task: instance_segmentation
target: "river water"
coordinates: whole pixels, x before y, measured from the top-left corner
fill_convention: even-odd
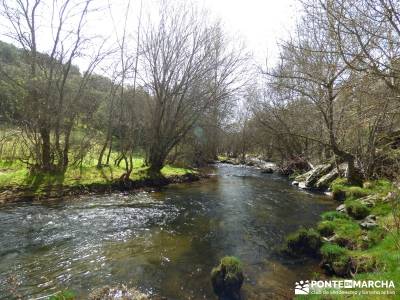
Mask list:
[[[291,186],[288,180],[273,174],[261,174],[258,169],[220,164],[214,170],[216,176],[204,181],[167,187],[161,191],[91,196],[46,203],[11,204],[0,208],[0,299],[13,299],[13,294],[19,294],[24,299],[36,299],[65,288],[75,291],[79,299],[85,299],[92,289],[106,285],[124,284],[150,294],[162,295],[168,299],[214,299],[209,276],[211,270],[224,255],[235,255],[243,261],[246,279],[243,288],[244,299],[286,299],[293,295],[294,281],[308,279],[316,269],[316,262],[291,260],[278,252],[286,235],[301,226],[313,225],[318,221],[320,213],[333,207],[332,201],[322,196],[301,191]]]

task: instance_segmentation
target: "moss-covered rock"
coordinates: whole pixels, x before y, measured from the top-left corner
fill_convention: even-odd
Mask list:
[[[322,244],[321,237],[319,233],[314,229],[310,229],[300,228],[300,229],[286,238],[286,247],[285,252],[292,255],[304,255],[302,254],[313,256],[317,255]]]
[[[244,278],[241,263],[239,259],[233,256],[227,256],[222,258],[219,265],[212,270],[211,275],[211,280],[214,292],[221,299],[229,299],[233,300],[240,299],[240,290],[243,283]]]

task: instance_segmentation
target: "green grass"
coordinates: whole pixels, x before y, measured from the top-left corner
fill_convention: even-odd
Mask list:
[[[353,200],[351,199],[345,201],[347,211],[350,216],[357,220],[359,220],[363,219],[369,215],[371,210],[364,204],[357,201],[358,200]]]
[[[348,185],[346,178],[338,178],[332,182],[331,187],[332,192],[337,193],[341,191],[346,192],[346,198],[351,199],[356,199],[373,194],[385,195],[393,189],[393,184],[389,181],[384,179],[372,181],[368,181],[364,183],[363,187],[353,186]]]
[[[218,275],[221,271],[224,275],[224,279],[228,281],[234,281],[239,280],[242,275],[242,265],[240,259],[234,256],[226,256],[221,259],[220,264],[216,267],[212,269],[211,273],[211,277],[214,277]]]
[[[112,165],[99,168],[95,167],[97,162],[94,158],[87,158],[81,166],[77,167],[69,167],[64,174],[43,173],[37,174],[31,174],[26,166],[19,162],[11,162],[0,161],[0,190],[17,188],[28,189],[39,194],[50,187],[59,186],[69,187],[90,185],[95,184],[109,184],[119,178],[126,171],[122,162],[120,167]],[[147,178],[147,167],[144,166],[144,159],[141,157],[135,157],[133,161],[133,170],[130,177],[133,180],[142,180]],[[161,171],[162,175],[166,177],[181,176],[190,173],[196,173],[194,169],[176,167],[167,164]],[[112,158],[111,162],[115,161]]]

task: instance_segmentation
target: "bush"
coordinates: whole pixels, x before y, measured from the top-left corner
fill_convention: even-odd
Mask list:
[[[349,215],[353,217],[354,219],[359,220],[363,219],[370,214],[370,210],[366,205],[356,201],[353,201],[346,203],[346,209]]]
[[[317,255],[322,244],[320,234],[316,230],[312,229],[308,230],[304,228],[300,228],[299,230],[292,234],[287,237],[286,242],[286,247],[287,247],[286,251],[290,254],[295,255],[304,254],[311,255]]]

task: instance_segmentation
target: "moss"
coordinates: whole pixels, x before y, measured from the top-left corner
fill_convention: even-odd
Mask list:
[[[293,233],[286,238],[286,247],[285,251],[290,254],[295,255],[303,254],[310,255],[314,255],[318,254],[319,249],[322,243],[320,234],[314,229],[309,229],[301,228],[294,233]]]
[[[346,204],[346,210],[350,216],[352,216],[354,219],[359,220],[363,219],[370,214],[371,211],[370,210],[366,205],[357,201],[347,201]]]

